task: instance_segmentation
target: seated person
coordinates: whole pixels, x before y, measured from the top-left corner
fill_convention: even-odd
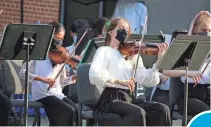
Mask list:
[[[92,30],[88,31],[88,32],[84,38],[79,46],[82,46],[82,43],[84,47],[82,53],[81,51],[81,56],[85,55],[84,54],[84,51],[86,50],[84,50],[89,41],[94,38],[101,37],[105,37],[106,35],[106,33],[107,27],[110,22],[107,18],[103,17],[99,18],[95,21],[95,22],[92,27]]]
[[[88,20],[84,19],[78,19],[73,21],[70,27],[70,33],[71,40],[69,41],[70,43],[72,39],[72,43],[73,42],[70,46],[66,47],[68,49],[69,53],[72,53],[74,49],[75,49],[75,53],[74,51],[73,55],[80,55],[81,50],[83,49],[83,45],[81,45],[82,43],[76,48],[76,50],[75,47],[81,36],[85,30],[90,28],[90,26]],[[77,94],[75,91],[77,91],[77,87],[75,83],[74,84],[65,86],[63,90],[63,93],[74,102],[77,103],[78,103],[78,99]],[[69,77],[71,75],[73,76],[74,74],[74,78],[76,77],[75,74],[76,74],[76,70],[72,68],[68,65],[65,66],[67,76]]]
[[[57,61],[53,61],[53,49],[57,46],[63,44],[61,43],[64,37],[65,31],[64,27],[59,23],[54,21],[55,22],[49,23],[55,27],[55,30],[51,47],[47,57],[46,60],[31,60],[29,63],[29,80],[32,84],[32,99],[36,101],[41,102],[43,105],[51,126],[73,126],[76,121],[77,123],[77,110],[78,110],[76,105],[62,93],[62,85],[69,85],[75,82],[73,77],[72,76],[68,77],[67,78],[65,69],[62,70],[57,79],[55,79],[55,77],[62,68],[63,65],[61,60],[60,59]],[[25,79],[26,65],[25,63],[19,73],[19,76],[23,79]],[[51,88],[48,90],[49,86]]]
[[[194,116],[201,112],[208,110],[210,110],[209,104],[210,102],[209,97],[210,93],[209,86],[210,88],[210,72],[211,66],[210,62],[206,69],[205,68],[207,64],[210,59],[210,56],[209,56],[206,61],[202,68],[203,71],[205,69],[205,71],[202,76],[202,78],[198,84],[195,84],[193,80],[192,79],[188,79],[189,85],[189,91],[188,106],[187,111],[189,115],[193,115]],[[188,34],[191,35],[197,35],[202,36],[207,35],[208,37],[211,29],[210,18],[210,13],[207,11],[200,11],[195,17],[191,23],[190,28]],[[184,111],[184,100],[182,96],[179,101],[179,110],[182,114]],[[181,77],[181,81],[185,83],[185,77]],[[205,100],[207,99],[208,97],[208,100]]]
[[[106,125],[127,126],[171,126],[171,121],[169,109],[165,104],[155,103],[156,102],[141,101],[141,100],[137,102],[132,99],[131,92],[134,92],[135,83],[140,84],[146,84],[145,87],[154,87],[160,83],[160,76],[164,75],[172,77],[184,76],[186,71],[180,70],[158,70],[157,65],[163,56],[164,52],[167,50],[167,44],[165,43],[158,45],[159,52],[157,61],[152,68],[146,69],[143,64],[142,58],[139,59],[137,69],[136,76],[132,77],[134,71],[133,64],[134,60],[137,60],[138,55],[133,55],[125,59],[125,57],[122,53],[120,49],[121,44],[125,43],[126,39],[130,36],[130,26],[128,22],[123,18],[114,18],[108,27],[107,31],[106,40],[105,40],[107,45],[102,47],[98,48],[95,54],[89,71],[89,75],[90,83],[94,85],[98,85],[105,88],[100,97],[97,105],[93,113],[95,120],[101,115],[109,113],[113,113],[119,115],[116,119],[112,119],[113,122],[102,120],[101,122],[97,121],[100,126]],[[197,81],[200,80],[200,75],[196,73],[191,72],[187,76],[192,77]]]
[[[81,38],[79,38],[83,33],[85,30],[90,28],[90,26],[88,20],[84,19],[78,19],[74,21],[73,21],[70,27],[70,34],[72,41],[73,39],[72,43],[73,41],[72,45],[67,47],[67,49],[70,51],[68,52],[72,52],[72,51],[74,48],[76,44],[79,40]],[[80,53],[78,50],[76,54],[79,55],[80,55]]]
[[[94,36],[92,37],[105,37],[106,33],[106,31],[107,25],[106,25],[109,21],[110,20],[104,17],[102,17],[98,19],[97,20],[94,24],[92,28],[93,30]]]

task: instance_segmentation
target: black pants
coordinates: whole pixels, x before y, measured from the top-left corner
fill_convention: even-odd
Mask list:
[[[170,113],[168,106],[165,105],[160,103],[153,102],[147,101],[142,101],[142,100],[139,102],[135,102],[134,104],[120,101],[115,102],[113,106],[112,107],[114,111],[119,111],[119,113],[124,112],[126,117],[124,117],[123,123],[124,127],[126,125],[131,125],[136,124],[133,126],[171,126],[171,122]]]
[[[43,98],[37,101],[43,103],[44,107],[45,110],[51,126],[73,126],[77,121],[77,107],[70,99],[66,98],[66,97],[62,100],[54,96],[50,96]]]
[[[124,90],[112,88],[106,88],[103,92],[100,99],[98,104],[98,108],[95,110],[93,115],[96,120],[97,123],[101,126],[153,126],[171,126],[171,122],[170,113],[168,106],[159,103],[140,100],[131,102],[126,100],[130,100],[131,99],[127,99],[129,95]]]
[[[158,102],[166,105],[170,108],[171,108],[170,100],[169,95],[169,90],[162,90],[158,88],[157,88],[152,98],[152,101]]]
[[[11,107],[11,103],[8,97],[2,93],[0,91],[0,126],[7,126],[8,124],[8,120],[9,114]]]
[[[188,115],[190,115],[194,116],[204,111],[210,110],[209,101],[210,103],[210,89],[209,91],[208,87],[203,87],[203,85],[199,86],[195,88],[193,88],[193,85],[189,85],[188,89],[189,93],[188,102],[187,111]],[[178,102],[178,108],[179,112],[183,114],[184,112],[184,98],[183,96],[181,97],[180,98]]]
[[[62,89],[64,90],[62,91],[65,96],[67,96],[67,98],[68,98],[74,102],[74,103],[78,103],[77,89],[77,85],[75,84],[71,84],[66,86]]]

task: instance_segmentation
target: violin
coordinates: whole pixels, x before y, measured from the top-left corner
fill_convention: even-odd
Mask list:
[[[71,53],[69,54],[67,49],[61,46],[57,46],[55,51],[57,51],[57,53],[55,52],[49,52],[49,56],[51,60],[57,63],[65,63],[58,72],[56,76],[55,75],[55,79],[57,79],[60,73],[61,73],[65,66],[65,64],[69,64],[70,65],[74,68],[76,68],[77,63],[80,63],[75,61],[79,60],[76,58],[80,58],[82,57],[73,55],[77,47],[78,47],[82,40],[85,36],[87,33],[89,29],[87,29],[83,34],[81,38],[80,39]],[[49,86],[47,89],[47,91],[49,91],[51,87]]]
[[[66,65],[67,64],[70,65],[73,69],[77,69],[76,68],[81,59],[81,56],[77,55],[74,55],[70,57],[70,55],[68,51],[65,47],[61,46],[57,46],[56,49],[57,50],[50,51],[48,54],[49,57],[54,63],[59,64],[65,63],[67,61]],[[67,58],[71,57],[70,58],[70,59]]]
[[[123,55],[127,56],[131,56],[135,54],[140,54],[138,53],[145,55],[158,55],[158,50],[159,52],[157,45],[160,43],[147,43],[140,45],[134,42],[130,43],[126,43],[122,44],[121,43],[119,49],[122,54]]]

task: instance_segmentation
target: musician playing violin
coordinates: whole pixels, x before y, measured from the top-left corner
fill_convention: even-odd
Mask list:
[[[188,115],[194,116],[204,111],[210,110],[210,71],[211,67],[210,58],[210,54],[205,60],[205,61],[200,71],[202,71],[202,77],[200,81],[198,84],[194,83],[195,82],[191,79],[188,79],[188,84],[189,82],[188,89],[188,109],[187,111]],[[189,32],[188,30],[188,35],[208,36],[210,36],[211,28],[211,22],[210,24],[211,18],[211,14],[207,11],[199,11],[193,19],[190,25]],[[178,101],[178,110],[182,115],[184,112],[184,100],[183,96],[181,96]],[[185,82],[185,77],[181,77],[181,80],[184,84]]]
[[[152,68],[146,69],[143,64],[142,58],[139,59],[137,68],[135,76],[133,78],[134,61],[136,61],[138,54],[132,55],[126,59],[120,50],[120,43],[124,43],[130,34],[130,25],[125,19],[121,18],[116,18],[111,21],[107,31],[106,42],[106,46],[98,48],[93,59],[89,72],[89,77],[91,84],[100,86],[105,88],[98,101],[97,107],[94,111],[93,115],[98,125],[127,126],[171,126],[171,121],[169,109],[166,105],[158,103],[153,102],[141,101],[137,102],[131,98],[131,91],[133,91],[135,86],[135,81],[138,84],[142,84],[148,87],[152,87],[158,85],[160,82],[160,77],[162,75],[157,68],[157,61]],[[167,48],[167,44],[158,44],[158,62]],[[185,75],[185,72],[181,71],[175,72],[177,73],[172,73],[171,70],[165,70],[161,71],[166,75],[172,76]],[[101,115],[105,115],[109,113],[117,114],[119,117],[112,118],[112,123],[110,120],[100,119],[105,117],[100,117]],[[192,77],[200,77],[199,75],[191,73],[189,76]]]
[[[55,31],[52,44],[48,56],[45,60],[41,61],[37,60],[31,60],[29,63],[29,80],[32,84],[32,98],[37,101],[42,103],[43,104],[51,126],[72,126],[74,122],[76,122],[77,113],[76,112],[77,110],[75,104],[62,93],[62,85],[67,85],[72,84],[75,82],[73,76],[67,77],[66,74],[65,67],[56,79],[55,78],[58,72],[62,67],[63,66],[62,61],[54,61],[50,58],[54,58],[50,54],[54,51],[57,46],[61,45],[64,37],[65,31],[64,27],[60,24],[60,23],[56,22],[49,23],[54,26],[55,30]],[[25,75],[25,65],[26,67],[25,63],[24,65],[19,73],[20,77],[24,79]],[[50,85],[52,89],[47,90]]]

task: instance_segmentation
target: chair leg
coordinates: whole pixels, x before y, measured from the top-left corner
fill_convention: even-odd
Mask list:
[[[37,112],[37,108],[34,108],[35,114],[35,115],[32,126],[36,126],[37,124],[38,119],[37,114],[38,116]]]
[[[37,117],[38,115],[37,122],[37,126],[41,126],[41,115],[38,107],[37,115],[38,113]]]
[[[95,124],[95,120],[93,119],[86,119],[86,126],[94,126]]]
[[[40,111],[39,113],[39,108],[35,108],[35,117],[33,123],[32,127],[33,126],[36,126],[34,125],[40,126],[41,122]]]
[[[78,119],[78,126],[82,126],[82,104],[80,102],[79,106]]]
[[[171,118],[171,122],[173,123],[173,117],[174,105],[172,105],[171,108],[170,114]]]
[[[34,118],[32,126],[36,126],[37,119],[35,115],[35,118]]]
[[[95,122],[94,126],[98,126],[98,124],[99,123]]]

